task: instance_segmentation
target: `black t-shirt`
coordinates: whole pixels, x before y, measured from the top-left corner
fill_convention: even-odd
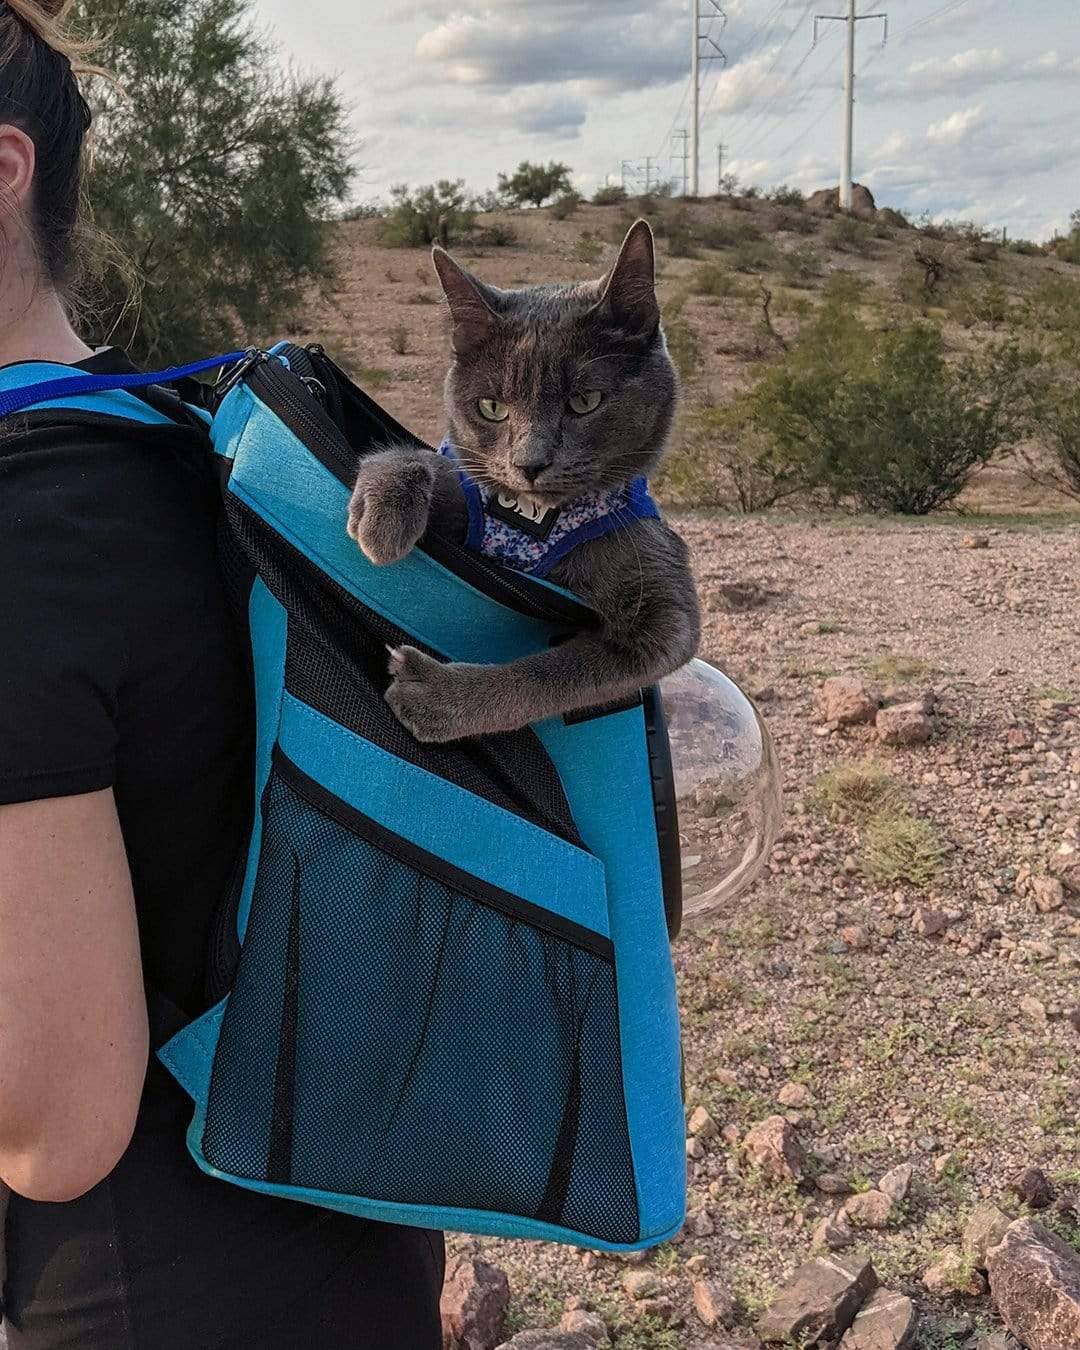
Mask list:
[[[208,441],[190,428],[146,426],[136,430],[101,419],[95,425],[45,424],[35,417],[0,440],[0,804],[113,788],[132,875],[145,972],[151,983],[191,1014],[202,1010],[209,925],[241,851],[251,805],[253,727],[249,680],[239,627],[228,610],[217,555],[216,532],[222,502]],[[132,368],[118,352],[106,351],[81,364],[98,373]]]
[[[221,494],[208,442],[192,429],[120,426],[103,418],[84,426],[36,415],[0,424],[0,804],[113,788],[133,879],[145,972],[151,984],[193,1015],[203,1009],[209,926],[243,846],[252,799],[253,721],[245,642],[226,601],[217,548]],[[4,1293],[12,1350],[298,1350],[434,1350],[442,1343],[438,1311],[443,1251],[439,1235],[371,1223],[214,1181],[197,1170],[184,1145],[192,1102],[152,1059],[133,1141],[111,1176],[75,1202],[46,1205],[12,1196],[7,1219],[8,1277]],[[132,368],[118,353],[107,351],[82,364],[95,372]]]

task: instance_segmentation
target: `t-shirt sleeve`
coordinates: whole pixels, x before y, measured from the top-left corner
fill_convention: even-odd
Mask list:
[[[116,572],[115,530],[123,527],[115,508],[115,461],[105,448],[73,441],[74,432],[44,429],[0,440],[0,804],[96,791],[113,785],[117,744],[118,700],[127,661],[122,579]]]

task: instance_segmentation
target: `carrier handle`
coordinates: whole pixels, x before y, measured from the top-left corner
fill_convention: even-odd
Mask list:
[[[77,395],[146,388],[155,385],[165,385],[248,359],[251,354],[247,349],[152,373],[139,372],[127,374],[99,375],[88,373],[50,379],[35,384],[0,392],[0,419],[12,415],[34,405]]]

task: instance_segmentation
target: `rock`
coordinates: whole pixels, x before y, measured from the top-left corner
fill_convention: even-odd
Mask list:
[[[840,938],[846,947],[858,951],[865,951],[871,947],[871,938],[867,929],[862,925],[850,925],[840,930]]]
[[[982,1338],[975,1344],[974,1350],[1022,1350],[1018,1342],[1006,1332],[997,1332]]]
[[[770,593],[756,582],[721,582],[714,589],[724,607],[733,611],[742,611],[759,607],[767,602]]]
[[[707,1209],[702,1208],[694,1211],[687,1215],[685,1227],[686,1233],[691,1236],[700,1238],[712,1236],[715,1231],[715,1226],[712,1218]]]
[[[966,1258],[958,1247],[947,1247],[941,1256],[923,1275],[923,1284],[932,1293],[940,1295],[955,1293],[976,1297],[986,1293],[986,1283],[982,1276],[975,1268],[970,1258]]]
[[[812,1249],[817,1250],[842,1251],[855,1244],[856,1236],[842,1213],[834,1218],[824,1217],[815,1228],[812,1239]]]
[[[603,1319],[594,1313],[580,1309],[567,1312],[560,1322],[560,1330],[580,1336],[594,1346],[606,1346],[609,1341],[609,1330]]]
[[[791,1109],[802,1110],[809,1104],[811,1095],[809,1089],[804,1083],[790,1082],[783,1086],[778,1094],[778,1100],[780,1104]]]
[[[837,1195],[847,1195],[851,1190],[851,1186],[845,1177],[837,1173],[824,1172],[818,1176],[815,1183],[818,1190],[826,1194]]]
[[[744,1154],[750,1166],[756,1168],[766,1177],[773,1180],[799,1180],[805,1175],[807,1168],[807,1156],[792,1126],[782,1116],[773,1116],[753,1127],[747,1134],[742,1145]]]
[[[594,1350],[594,1343],[577,1333],[549,1329],[547,1330],[532,1330],[519,1333],[509,1341],[503,1343],[497,1350]]]
[[[624,1288],[632,1300],[639,1300],[647,1298],[658,1292],[659,1284],[656,1276],[650,1271],[642,1270],[628,1272],[623,1278],[622,1283]]]
[[[718,1127],[715,1121],[704,1107],[699,1106],[692,1114],[689,1119],[688,1128],[690,1134],[705,1141],[715,1138],[719,1132]]]
[[[737,1316],[737,1305],[729,1288],[719,1280],[699,1280],[694,1283],[693,1288],[694,1305],[697,1316],[706,1327],[722,1326],[729,1329],[734,1323]]]
[[[492,1350],[502,1339],[510,1297],[509,1281],[505,1273],[489,1263],[471,1259],[461,1259],[449,1267],[442,1295],[441,1306],[445,1350]]]
[[[996,1305],[1009,1331],[1030,1350],[1059,1350],[1080,1345],[1080,1256],[1059,1237],[1034,1220],[1022,1218],[1011,1225],[1001,1243],[987,1254],[991,1288]]]
[[[859,679],[846,676],[837,676],[826,679],[818,689],[815,696],[818,708],[825,720],[842,725],[850,725],[872,722],[877,711],[877,701]]]
[[[988,536],[968,533],[964,535],[961,540],[961,547],[974,550],[987,549],[990,547],[990,540]]]
[[[966,1315],[956,1315],[938,1320],[933,1326],[932,1331],[939,1344],[953,1344],[965,1341],[973,1334],[975,1328],[972,1318]]]
[[[1052,913],[1065,907],[1065,890],[1064,883],[1057,877],[1041,876],[1033,879],[1031,886],[1031,893],[1037,909],[1040,913]]]
[[[813,213],[830,215],[838,213],[840,209],[840,190],[836,189],[822,189],[813,193],[806,199],[805,209]],[[860,184],[852,184],[852,195],[851,214],[866,219],[876,219],[877,209],[873,196],[869,189]]]
[[[1013,1189],[1018,1196],[1034,1210],[1047,1209],[1053,1200],[1053,1189],[1046,1175],[1039,1168],[1027,1168],[1014,1183]]]
[[[857,1313],[877,1287],[877,1278],[871,1263],[857,1257],[834,1256],[813,1260],[800,1267],[780,1291],[757,1325],[761,1341],[768,1343],[810,1344],[837,1341],[851,1325]]]
[[[1038,1026],[1045,1027],[1048,1019],[1046,1005],[1036,998],[1029,995],[1020,999],[1019,1010],[1024,1018]]]
[[[677,1309],[671,1299],[664,1297],[655,1297],[642,1300],[634,1304],[634,1315],[640,1319],[651,1319],[666,1325],[670,1325],[679,1320]]]
[[[849,1223],[856,1228],[883,1229],[888,1225],[893,1213],[893,1203],[888,1196],[877,1190],[871,1190],[851,1197],[845,1202],[842,1212]]]
[[[888,1197],[894,1204],[901,1204],[908,1198],[915,1170],[911,1164],[903,1164],[894,1168],[882,1177],[878,1184],[878,1190]]]
[[[921,702],[911,702],[881,709],[876,716],[875,727],[879,739],[886,745],[897,746],[925,743],[933,735],[933,724]]]
[[[891,208],[884,207],[876,209],[875,220],[879,223],[895,229],[902,230],[912,229],[910,223],[902,213]]]
[[[920,936],[927,937],[939,936],[945,933],[950,926],[948,916],[940,911],[936,911],[924,906],[920,906],[915,909],[912,921],[913,928]]]
[[[841,1342],[841,1350],[913,1350],[918,1329],[918,1313],[911,1299],[901,1294],[879,1288],[870,1297],[856,1316],[855,1320]]]
[[[979,1269],[985,1270],[987,1265],[987,1252],[1002,1241],[1012,1220],[991,1202],[984,1202],[973,1211],[964,1228],[962,1239],[962,1250],[968,1257],[972,1258]]]

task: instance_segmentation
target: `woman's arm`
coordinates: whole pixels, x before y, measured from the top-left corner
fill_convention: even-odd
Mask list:
[[[0,806],[0,1176],[15,1192],[34,1200],[61,1201],[77,1198],[109,1174],[126,1148],[132,1134],[147,1065],[148,1029],[132,886],[112,792],[106,791]]]

